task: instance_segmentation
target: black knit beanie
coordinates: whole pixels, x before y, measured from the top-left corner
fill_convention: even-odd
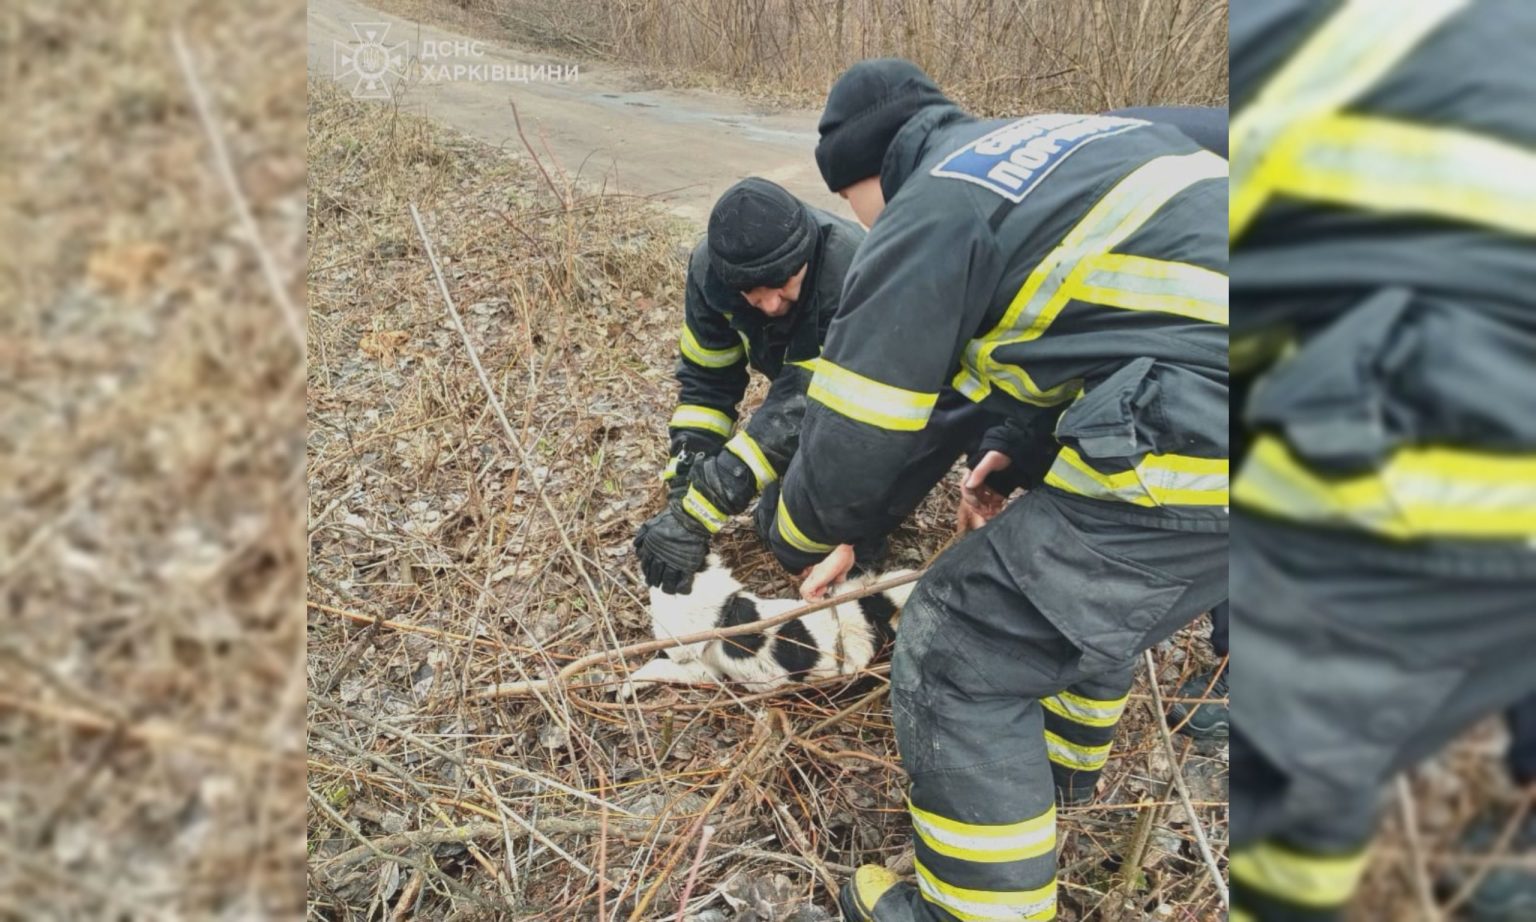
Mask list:
[[[717,275],[733,290],[746,291],[759,287],[779,287],[809,261],[817,242],[815,221],[803,203],[777,184],[757,177],[751,177],[737,183],[724,193],[714,206],[709,219],[707,236],[711,265]]]
[[[861,180],[879,175],[882,160],[892,139],[911,116],[927,106],[950,103],[926,73],[908,60],[887,58],[859,61],[842,74],[831,88],[818,128],[821,138],[815,152],[817,164],[829,189],[837,192]]]

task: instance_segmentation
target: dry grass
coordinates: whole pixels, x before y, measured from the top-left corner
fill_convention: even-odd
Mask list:
[[[703,852],[687,909],[699,919],[824,919],[834,881],[863,861],[898,861],[910,849],[882,666],[868,675],[790,694],[751,696],[732,689],[660,690],[633,707],[611,701],[623,664],[614,660],[543,696],[479,701],[473,695],[497,682],[543,677],[578,657],[649,637],[647,609],[629,543],[637,525],[658,506],[684,260],[695,233],[645,201],[572,192],[557,164],[533,165],[388,109],[354,103],[327,84],[310,85],[311,295],[310,444],[311,911],[320,918],[673,919],[699,850]],[[1214,919],[1217,903],[1165,781],[1169,761],[1140,704],[1132,710],[1102,805],[1069,813],[1064,821],[1065,919],[1120,918],[1122,903],[1169,906],[1165,919]],[[449,322],[406,208],[419,204],[458,305],[520,443],[510,445]],[[1204,825],[1224,851],[1224,754],[1197,752],[1179,740]],[[899,561],[920,564],[947,540],[953,485],[933,496],[895,540]],[[741,523],[717,542],[755,591],[790,595],[794,588]],[[1191,632],[1159,652],[1167,688],[1194,668],[1206,645]],[[1141,818],[1149,819],[1141,875],[1116,875]]]
[[[1519,866],[1536,869],[1536,856],[1497,847],[1485,853],[1471,853],[1461,838],[1468,826],[1481,818],[1496,817],[1500,823],[1517,822],[1536,805],[1536,787],[1522,792],[1513,786],[1503,756],[1509,739],[1501,720],[1492,718],[1469,730],[1457,743],[1413,771],[1393,793],[1397,796],[1388,802],[1382,830],[1352,918],[1358,922],[1376,922],[1381,919],[1437,920],[1462,918],[1467,899],[1462,887],[1483,870]],[[1405,796],[1410,809],[1403,809]]]
[[[662,82],[692,84],[725,83],[735,88],[808,106],[820,106],[831,83],[849,64],[864,58],[900,55],[921,64],[951,96],[979,114],[1007,116],[1039,111],[1095,111],[1140,104],[1225,105],[1227,97],[1227,4],[1218,0],[1088,0],[1066,3],[1055,0],[839,0],[810,4],[789,0],[639,0],[623,3],[582,0],[382,0],[383,8],[510,41],[639,66]]]
[[[136,0],[105,7],[87,0],[9,6],[0,21],[0,60],[8,100],[0,215],[0,605],[6,614],[0,677],[0,918],[236,919],[289,915],[302,907],[303,550],[298,536],[303,457],[303,353],[283,319],[280,301],[303,300],[303,9],[283,0],[228,4]],[[281,291],[271,289],[220,175],[170,38],[175,27],[184,35]]]

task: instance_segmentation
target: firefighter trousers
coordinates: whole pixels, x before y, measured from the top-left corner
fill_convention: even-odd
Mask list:
[[[1536,691],[1530,653],[1535,647],[1536,552],[1450,544],[1423,547],[1237,514],[1232,527],[1232,622],[1234,661],[1230,683],[1233,721],[1230,774],[1232,919],[1248,922],[1316,922],[1342,918],[1363,871],[1383,792],[1391,777],[1436,752],[1475,721],[1508,708]]]
[[[1105,761],[1137,656],[1222,600],[1227,595],[1226,534],[1163,530],[1129,523],[1106,505],[1041,487],[1016,500],[987,526],[964,537],[937,560],[904,608],[892,666],[892,709],[900,752],[911,781],[909,800],[919,887],[902,902],[882,901],[880,922],[933,922],[958,919],[1055,919],[1055,792],[1058,784],[1090,789]]]

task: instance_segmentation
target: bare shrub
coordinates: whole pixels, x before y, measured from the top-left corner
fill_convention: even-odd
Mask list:
[[[957,99],[980,114],[1016,115],[1036,111],[1095,111],[1140,104],[1224,105],[1227,95],[1227,5],[1219,0],[837,0],[816,3],[782,0],[456,0],[459,8],[494,18],[509,39],[602,56],[650,68],[736,82],[799,95],[814,103],[846,66],[865,57],[900,56],[917,62]]]

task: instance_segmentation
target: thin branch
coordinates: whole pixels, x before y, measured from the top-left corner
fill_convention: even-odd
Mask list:
[[[528,454],[507,417],[504,408],[471,340],[449,291],[445,278],[420,214],[415,204],[411,202],[409,209],[436,279],[439,290],[454,326],[462,340],[494,414],[523,466],[528,470],[536,493],[555,527],[561,543],[571,559],[573,566],[586,584],[594,603],[600,602],[601,596],[580,555],[562,526],[559,514],[549,497],[541,478],[533,473],[533,465]]]
[[[306,330],[301,312],[288,293],[273,255],[263,239],[232,165],[231,158],[191,54],[180,31],[173,30],[170,38],[198,115],[213,151],[215,167],[234,206],[243,231],[254,251],[269,288],[280,308],[291,335],[301,354],[305,352]]]
[[[1168,727],[1157,676],[1156,665],[1150,648],[1144,654],[1148,675],[1148,683],[1152,693],[1154,714],[1154,722],[1159,729],[1165,752],[1169,759],[1170,775],[1192,827],[1198,849],[1210,878],[1215,887],[1223,908],[1229,908],[1229,895],[1228,888],[1214,857],[1188,790],[1174,747],[1171,733]]]
[[[571,661],[552,678],[495,685],[473,696],[473,700],[520,696],[547,691],[562,684],[572,676],[596,664],[616,659],[623,659],[687,644],[761,632],[765,629],[797,619],[812,613],[915,581],[927,571],[922,570],[877,582],[865,587],[802,606],[777,616],[729,628],[709,630],[628,645],[612,650],[602,651]]]
[[[1418,901],[1423,922],[1440,922],[1442,916],[1436,904],[1433,891],[1426,868],[1419,836],[1418,823],[1413,803],[1413,796],[1407,777],[1399,775],[1396,785],[1396,794],[1408,850],[1410,874]]]
[[[298,754],[270,747],[209,736],[158,721],[149,721],[130,724],[81,708],[53,705],[0,693],[0,711],[10,709],[89,731],[113,733],[142,745],[194,751],[234,764],[250,761],[267,762],[296,758]]]

